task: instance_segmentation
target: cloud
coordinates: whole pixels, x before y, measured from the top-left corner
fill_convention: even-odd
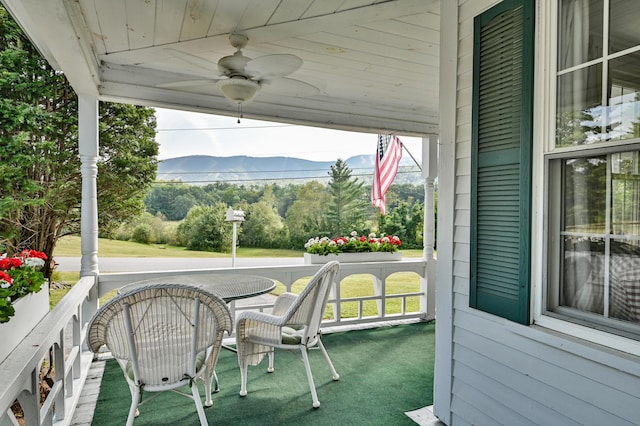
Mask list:
[[[352,156],[364,154],[373,155],[376,149],[377,135],[309,127],[244,119],[238,124],[235,118],[165,109],[156,109],[159,150],[159,159],[164,159],[192,155],[207,155],[223,157],[241,155],[258,157],[277,156],[285,156],[320,161],[333,161],[339,158],[346,159]],[[417,160],[421,161],[421,138],[400,137],[403,142]]]

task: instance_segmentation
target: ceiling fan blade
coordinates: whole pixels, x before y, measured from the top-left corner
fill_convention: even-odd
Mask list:
[[[193,72],[188,73],[199,75],[206,75],[214,78],[217,77],[222,77],[223,75],[218,69],[217,64],[200,57],[172,48],[165,48],[166,51],[170,53],[173,57],[177,58],[199,69],[201,71]]]
[[[321,91],[315,86],[304,81],[288,78],[277,78],[272,80],[265,80],[261,82],[262,86],[265,91],[272,92],[288,96],[316,96]]]
[[[217,83],[218,79],[202,79],[198,80],[194,80],[178,81],[159,84],[155,87],[166,88],[179,88],[186,87],[199,86]]]
[[[250,60],[245,67],[245,72],[253,78],[262,79],[262,78],[279,77],[283,77],[292,73],[299,69],[303,63],[302,59],[294,55],[288,54],[277,54],[273,55],[267,55]]]

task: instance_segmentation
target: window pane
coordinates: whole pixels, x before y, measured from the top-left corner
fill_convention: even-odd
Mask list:
[[[618,140],[640,137],[640,51],[609,61],[609,109],[609,115],[607,122],[608,139]]]
[[[564,237],[564,262],[561,293],[561,304],[567,306],[591,313],[604,314],[604,273],[605,245],[603,239],[593,239],[582,237]]]
[[[612,199],[613,199],[611,211],[611,233],[615,235],[636,236],[640,236],[640,170],[639,152],[630,152],[613,154],[611,162],[612,174]]]
[[[560,5],[559,28],[558,69],[561,70],[602,57],[603,32],[602,28],[603,20],[603,0],[562,0]]]
[[[627,331],[635,330],[640,322],[640,151],[628,151],[593,157],[558,160],[562,165],[562,223],[560,227],[560,250],[561,262],[559,287],[555,290],[557,299],[550,298],[551,310],[554,303],[598,316],[592,318],[610,326],[610,319],[620,320],[632,324],[617,326]]]
[[[637,0],[610,0],[610,53],[615,53],[640,44],[640,25],[637,24],[640,22],[640,8]]]
[[[602,98],[602,65],[598,64],[558,76],[558,86],[556,142],[557,146],[567,146],[589,144],[600,141],[601,137],[603,117]]]
[[[564,266],[562,272],[561,299],[561,305],[577,309],[586,312],[603,315],[609,318],[635,323],[640,323],[640,249],[638,242],[620,241],[610,241],[609,271],[608,280],[606,276],[605,263],[607,257],[605,251],[606,240],[599,238],[567,237],[564,240]],[[605,291],[608,287],[608,305],[605,312]]]
[[[611,244],[611,256],[609,272],[609,317],[630,322],[640,323],[640,248],[638,241],[617,241],[613,240]]]
[[[563,179],[564,185],[564,232],[589,234],[605,234],[606,212],[606,155],[598,157],[570,159],[564,160],[564,175]]]
[[[604,312],[604,279],[605,243],[603,238],[594,236],[594,234],[604,234],[606,227],[606,188],[607,166],[606,155],[588,158],[576,158],[563,160],[562,174],[563,188],[563,226],[561,232],[565,235],[563,239],[563,263],[560,296],[561,304],[584,311],[601,314]]]
[[[612,238],[610,251],[611,255],[609,273],[609,317],[634,322],[640,322],[640,242],[632,238],[640,236],[640,151],[617,153],[611,155],[611,194],[612,199],[611,208],[611,234],[625,237],[625,240]]]

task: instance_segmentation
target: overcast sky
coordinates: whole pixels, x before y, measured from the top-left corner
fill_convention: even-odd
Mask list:
[[[256,157],[285,156],[318,161],[334,161],[339,158],[346,159],[355,155],[366,154],[373,155],[376,149],[377,135],[315,128],[302,126],[242,119],[239,125],[236,118],[164,109],[156,109],[157,125],[157,140],[159,144],[159,160],[191,155],[207,155],[223,157],[245,155]],[[399,137],[417,161],[421,163],[421,138]]]

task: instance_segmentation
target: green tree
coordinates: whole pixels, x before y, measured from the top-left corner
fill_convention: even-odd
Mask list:
[[[386,235],[397,236],[402,242],[403,248],[421,248],[423,243],[424,217],[424,205],[419,202],[412,203],[410,199],[409,201],[402,201],[385,216],[379,215],[379,230]]]
[[[215,203],[211,196],[200,187],[192,186],[178,182],[163,182],[155,185],[147,192],[144,201],[147,211],[153,215],[161,213],[169,220],[175,221],[184,219],[190,209],[196,205],[211,205]]]
[[[160,213],[162,214],[170,220],[174,220],[168,213],[168,206],[171,199],[176,197],[178,195],[171,192],[183,186],[186,193],[188,186],[184,184],[172,181],[171,183],[167,182],[158,182],[149,189],[144,198],[144,202],[146,207],[146,211],[153,215]]]
[[[408,242],[410,246],[423,247],[424,219],[424,204],[417,202],[412,205],[411,211],[410,218],[405,225],[406,227]]]
[[[81,192],[81,180],[78,147],[77,98],[64,76],[50,67],[9,16],[5,9],[0,7],[0,130],[0,243],[11,253],[26,248],[42,251],[51,256],[57,240],[62,236],[79,231]],[[126,105],[101,103],[100,108],[100,136],[101,140],[98,183],[99,222],[102,232],[109,232],[115,224],[143,210],[142,198],[149,184],[155,177],[157,146],[155,142],[155,118],[151,109]],[[45,264],[45,276],[50,276],[50,265]]]
[[[296,195],[300,185],[289,184],[285,186],[273,185],[274,194],[276,197],[278,205],[278,212],[283,219],[286,215],[287,210],[288,210],[296,199]]]
[[[240,192],[237,187],[233,186],[230,186],[223,192],[222,197],[222,201],[226,203],[228,205],[235,205],[241,201]]]
[[[397,207],[393,209],[385,216],[381,216],[381,223],[380,232],[388,235],[397,236],[405,245],[409,239],[407,234],[406,223],[410,220],[409,213],[409,204],[403,200]],[[415,237],[413,239],[415,242]]]
[[[347,235],[353,231],[362,232],[365,228],[366,219],[369,207],[365,197],[365,192],[363,186],[363,182],[358,179],[351,176],[351,170],[343,160],[338,159],[329,172],[330,180],[328,184],[328,191],[330,198],[326,214],[326,218],[329,230],[333,236],[338,236]]]
[[[303,185],[298,189],[295,200],[288,209],[286,213],[286,224],[289,232],[290,244],[290,248],[294,248],[301,249],[309,238],[320,236],[328,236],[328,232],[326,227],[325,214],[326,208],[330,201],[330,197],[325,186],[316,181],[312,181]]]
[[[141,223],[134,228],[132,235],[132,241],[144,244],[148,244],[152,242],[152,238],[153,230],[150,225],[145,223]]]
[[[223,252],[230,252],[232,243],[232,224],[225,221],[227,206],[223,203],[217,203],[213,206],[196,206],[191,209],[184,220],[180,224],[177,230],[177,234],[180,244],[191,250]]]
[[[259,247],[268,248],[279,247],[287,239],[284,225],[282,219],[278,213],[276,206],[277,202],[273,193],[273,189],[270,186],[265,188],[264,194],[260,201],[249,205],[246,216],[246,220],[242,226],[243,231],[239,238],[242,245],[253,247]]]
[[[198,201],[195,196],[190,193],[180,195],[173,199],[170,205],[169,213],[170,213],[173,220],[181,220],[185,218],[191,208],[198,205]]]
[[[147,212],[144,213],[121,224],[114,234],[115,239],[127,241],[130,240],[143,243],[175,244],[175,229],[178,225],[174,222],[167,222],[165,217],[160,213],[154,216]]]
[[[98,188],[99,224],[102,233],[109,234],[121,223],[131,217],[141,214],[145,209],[143,200],[146,193],[156,176],[158,147],[155,137],[156,120],[153,109],[133,105],[102,102],[100,106],[99,124],[100,128],[100,143],[97,184]],[[77,143],[73,142],[67,149],[76,149]],[[64,181],[66,176],[60,176]]]

